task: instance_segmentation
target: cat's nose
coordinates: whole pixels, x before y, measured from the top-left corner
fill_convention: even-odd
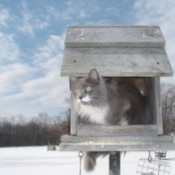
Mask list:
[[[79,96],[79,99],[82,100],[83,96]]]

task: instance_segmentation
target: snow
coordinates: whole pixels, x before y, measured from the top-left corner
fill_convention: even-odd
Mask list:
[[[48,151],[46,146],[41,147],[20,147],[0,148],[0,175],[60,175],[62,174],[67,175],[71,174],[72,175],[79,175],[79,160],[77,152],[68,152],[52,151]],[[122,163],[121,164],[121,171],[122,171],[121,175],[136,175],[137,164],[139,159],[148,157],[148,152],[127,152],[126,155],[122,154],[121,159]],[[91,173],[85,173],[82,167],[82,175],[88,175],[96,174],[105,175],[109,174],[108,165],[108,157],[103,158],[99,158],[97,162],[97,166],[95,171]],[[171,161],[171,175],[174,175],[175,169],[175,161]],[[168,152],[167,157],[170,158],[175,158],[175,152]],[[154,153],[151,154],[154,155]]]

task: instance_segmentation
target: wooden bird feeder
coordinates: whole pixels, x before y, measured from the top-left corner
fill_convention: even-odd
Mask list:
[[[149,102],[149,123],[139,125],[117,126],[87,125],[83,124],[79,124],[75,112],[73,102],[71,108],[71,128],[70,135],[63,136],[61,140],[60,149],[66,151],[136,151],[159,150],[163,149],[167,150],[171,149],[175,149],[175,144],[173,141],[173,137],[163,135],[163,123],[160,98],[160,77],[165,76],[172,76],[173,72],[165,50],[165,41],[159,26],[72,26],[68,28],[65,41],[65,48],[64,57],[61,69],[61,76],[69,76],[73,75],[77,77],[85,77],[92,68],[96,68],[101,76],[106,77],[124,77],[128,79],[136,80],[136,85],[144,95],[148,96]]]

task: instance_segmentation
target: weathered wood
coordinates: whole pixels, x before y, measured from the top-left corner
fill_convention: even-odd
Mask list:
[[[65,48],[64,57],[61,70],[61,76],[67,76],[74,75],[78,77],[82,77],[87,76],[87,73],[93,68],[97,69],[101,76],[108,77],[118,77],[116,76],[123,77],[121,76],[128,77],[144,77],[167,76],[171,76],[173,73],[165,51],[163,48]]]
[[[173,136],[141,136],[122,136],[124,137],[118,136],[103,137],[91,136],[77,136],[63,135],[61,138],[61,142],[68,143],[80,143],[87,142],[106,143],[124,142],[156,142],[175,142]]]
[[[109,140],[104,141],[102,137],[101,140],[97,137],[90,139],[90,138],[82,142],[83,141],[77,142],[72,142],[73,137],[75,138],[76,136],[68,136],[71,138],[69,143],[66,141],[65,143],[63,138],[60,145],[60,150],[65,151],[100,151],[98,152],[105,151],[115,151],[113,152],[120,151],[146,151],[151,150],[149,151],[164,150],[175,150],[175,143],[171,141],[163,141],[161,137],[157,137],[154,141],[153,139],[136,141],[134,138],[130,140],[128,139],[125,140],[125,137],[123,137],[123,140],[119,139],[118,142],[115,138],[113,142],[112,140],[107,141]],[[80,139],[81,141],[81,137],[77,137]],[[161,138],[160,140],[157,138]]]
[[[157,134],[157,126],[155,125],[135,125],[119,126],[117,125],[113,126],[95,125],[87,125],[81,124],[77,126],[77,136],[156,136]]]
[[[165,42],[162,34],[158,26],[78,26],[73,26],[68,28],[65,43],[65,51],[61,73],[62,76],[68,76],[73,74],[78,77],[82,77],[86,76],[90,69],[95,68],[99,71],[101,76],[113,77],[118,76],[124,76],[129,77],[133,76],[138,77],[172,76],[172,69],[169,63],[164,47]]]
[[[120,152],[112,152],[109,157],[109,175],[120,175],[120,168],[121,170],[120,165],[121,164],[120,157]]]
[[[76,114],[75,111],[74,99],[72,98],[74,98],[72,92],[71,93],[71,117],[70,122],[71,120],[70,125],[70,131],[71,135],[76,135],[77,133],[77,127],[78,119]]]
[[[62,76],[68,76],[73,75],[79,77],[85,77],[91,68],[96,68],[101,76],[106,77],[147,77],[148,79],[146,88],[151,88],[151,90],[146,91],[145,94],[149,96],[149,103],[150,117],[152,125],[141,125],[119,126],[101,126],[77,125],[77,117],[75,114],[75,107],[73,103],[73,95],[71,98],[71,132],[71,136],[62,137],[60,148],[61,150],[78,151],[136,151],[175,150],[175,143],[168,137],[158,137],[157,134],[162,135],[163,131],[160,100],[160,84],[159,76],[169,76],[173,75],[173,72],[164,48],[165,42],[159,27],[155,26],[93,26],[81,26],[79,27],[69,27],[67,32],[65,44],[65,50],[61,73]]]
[[[165,41],[161,31],[159,27],[157,26],[72,26],[68,28],[65,42],[65,46],[68,47],[164,47],[165,43]]]
[[[92,143],[78,143],[74,144],[70,143],[61,143],[60,146],[60,150],[63,151],[96,151],[103,152],[110,151],[108,152],[115,151],[146,151],[150,150],[151,151],[168,150],[175,150],[175,144],[173,143],[153,143],[144,143],[146,144],[140,143],[128,143],[122,144],[124,143],[116,144],[105,144],[107,145]]]
[[[153,80],[153,86],[154,84],[153,90],[154,94],[153,92],[154,108],[154,115],[158,117],[156,117],[157,129],[157,133],[158,135],[162,135],[163,133],[163,124],[162,113],[161,109],[162,110],[160,98],[160,79],[159,77],[155,77],[151,80]]]

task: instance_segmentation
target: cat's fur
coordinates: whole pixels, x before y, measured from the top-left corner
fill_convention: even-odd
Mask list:
[[[89,123],[107,125],[120,125],[137,124],[141,124],[146,123],[145,119],[146,109],[146,97],[142,95],[138,89],[132,84],[128,82],[121,78],[111,78],[107,79],[100,77],[96,69],[92,69],[86,78],[75,78],[71,77],[73,89],[74,103],[76,112],[80,119],[80,122],[85,123]],[[89,171],[93,170],[95,166],[97,157],[101,154],[100,153],[94,152],[87,152],[85,159],[85,170]]]

